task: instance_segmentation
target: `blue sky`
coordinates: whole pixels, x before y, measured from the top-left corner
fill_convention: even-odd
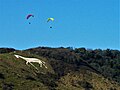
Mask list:
[[[73,47],[75,48],[82,47],[94,49],[98,48],[103,49],[108,49],[106,48],[115,49],[120,49],[119,45],[120,46],[119,42],[120,38],[119,33],[119,0],[0,0],[0,47],[10,47],[18,49],[24,49],[31,48],[39,46],[58,47],[62,47],[60,46],[67,47]],[[54,22],[46,23],[48,17],[52,17],[55,19]],[[35,17],[28,20],[26,20],[26,16],[29,14],[33,14]],[[52,25],[53,28],[48,28]],[[31,24],[27,23],[31,22]]]

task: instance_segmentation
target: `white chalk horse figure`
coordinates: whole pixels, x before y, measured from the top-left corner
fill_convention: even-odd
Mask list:
[[[46,69],[47,67],[45,64],[45,62],[39,59],[35,58],[28,58],[18,55],[13,55],[17,58],[20,58],[26,61],[27,66],[29,62],[34,68],[38,69],[37,70],[39,69],[33,65],[32,62],[35,62],[39,64],[41,68],[42,66],[43,65]]]

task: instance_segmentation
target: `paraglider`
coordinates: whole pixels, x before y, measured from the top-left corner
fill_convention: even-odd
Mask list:
[[[30,14],[28,15],[27,15],[26,19],[29,19],[30,17],[34,17],[34,15]]]
[[[26,18],[27,19],[31,18],[29,17],[34,17],[34,15],[30,14],[28,14]],[[30,21],[29,24],[31,24]]]
[[[48,17],[47,22],[52,21],[54,21],[54,18],[49,18]]]
[[[47,22],[54,21],[54,18],[49,18],[48,17]],[[49,27],[52,28],[52,26]]]

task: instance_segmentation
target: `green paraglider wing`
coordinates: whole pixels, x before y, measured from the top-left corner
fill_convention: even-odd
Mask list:
[[[54,18],[49,18],[48,17],[47,22],[52,21],[54,21]]]

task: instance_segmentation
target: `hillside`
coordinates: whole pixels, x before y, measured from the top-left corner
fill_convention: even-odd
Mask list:
[[[22,51],[13,49],[5,48],[0,49],[0,51],[2,50],[1,54],[0,55],[0,90],[120,90],[119,82],[114,80],[114,78],[108,78],[98,69],[92,65],[91,60],[86,61],[86,59],[81,56],[77,50],[74,50],[70,48],[55,48],[41,47],[37,47],[39,48],[35,48],[24,50]],[[17,58],[13,55],[17,54],[25,57],[34,58],[32,57],[37,58],[45,62],[45,64],[47,67],[46,69],[43,65],[43,67],[41,67],[36,63],[33,64],[39,69],[37,70],[29,64],[30,65],[26,65],[25,61],[23,59]]]
[[[75,65],[78,67],[81,67],[81,65],[86,65],[86,66],[91,68],[98,73],[102,74],[105,77],[109,79],[111,79],[118,82],[120,85],[120,51],[117,50],[107,49],[106,50],[96,49],[95,50],[82,48],[76,48],[74,49],[70,47],[66,48],[61,47],[59,48],[54,48],[42,47],[38,47],[36,48],[32,48],[24,51],[28,51],[26,52],[37,54],[37,55],[49,58],[57,59],[58,60],[63,61],[70,64]]]

